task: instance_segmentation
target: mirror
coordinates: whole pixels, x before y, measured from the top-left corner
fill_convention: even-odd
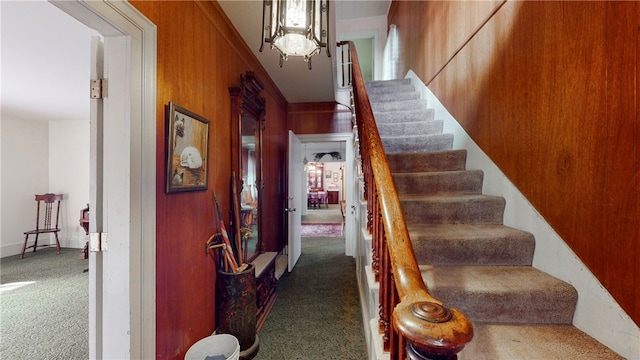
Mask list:
[[[236,199],[231,203],[236,204],[239,209],[233,209],[236,221],[232,221],[232,234],[234,238],[240,237],[244,262],[250,262],[263,251],[260,233],[261,221],[261,195],[263,187],[261,147],[265,116],[265,99],[260,97],[260,93],[264,87],[252,72],[248,72],[240,78],[238,86],[230,88],[232,125],[232,171],[236,187],[232,194]]]

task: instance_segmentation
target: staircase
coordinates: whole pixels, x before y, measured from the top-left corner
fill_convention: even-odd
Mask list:
[[[400,199],[414,249],[422,274],[431,294],[444,302],[446,306],[457,308],[470,318],[474,326],[474,339],[459,355],[459,359],[617,359],[622,357],[571,325],[578,295],[571,285],[532,267],[535,240],[532,234],[503,225],[505,198],[482,194],[483,174],[482,170],[466,170],[466,150],[452,150],[453,135],[443,133],[443,122],[434,119],[434,114],[415,90],[409,79],[367,83],[367,90],[378,128]]]

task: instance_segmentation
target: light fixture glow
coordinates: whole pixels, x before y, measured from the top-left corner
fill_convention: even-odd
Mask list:
[[[265,43],[270,43],[271,50],[276,50],[280,55],[280,68],[289,56],[302,57],[311,71],[311,57],[319,53],[322,47],[327,48],[327,56],[331,56],[327,46],[328,30],[329,0],[263,0],[263,22],[260,52],[262,52]]]

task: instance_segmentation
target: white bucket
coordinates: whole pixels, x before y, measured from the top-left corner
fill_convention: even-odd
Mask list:
[[[185,360],[203,360],[207,359],[214,360],[222,359],[227,360],[238,360],[240,353],[240,346],[237,338],[229,334],[217,334],[202,339],[191,346],[185,355]]]

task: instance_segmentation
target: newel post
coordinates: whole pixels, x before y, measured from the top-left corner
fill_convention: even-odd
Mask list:
[[[414,360],[457,360],[457,355],[473,337],[473,328],[471,322],[460,312],[456,309],[449,309],[436,302],[422,301],[415,301],[406,299],[398,304],[393,313],[393,321],[395,329],[406,339],[406,351],[407,359]]]

